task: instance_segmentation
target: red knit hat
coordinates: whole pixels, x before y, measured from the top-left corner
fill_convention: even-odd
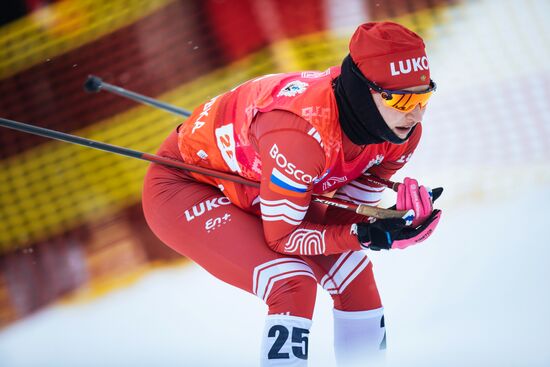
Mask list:
[[[402,89],[418,85],[430,85],[430,73],[423,40],[414,32],[396,23],[390,22],[372,22],[363,24],[358,27],[351,39],[349,47],[351,57],[366,78],[386,89]]]

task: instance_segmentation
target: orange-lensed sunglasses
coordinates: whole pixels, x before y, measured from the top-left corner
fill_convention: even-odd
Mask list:
[[[403,90],[390,90],[382,88],[365,77],[354,63],[352,63],[352,71],[358,76],[373,90],[381,95],[386,105],[402,112],[408,112],[414,109],[419,103],[421,107],[425,107],[432,94],[436,89],[436,83],[431,79],[428,87],[426,90],[418,92],[414,92]]]

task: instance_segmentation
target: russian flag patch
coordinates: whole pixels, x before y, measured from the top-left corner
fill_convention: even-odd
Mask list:
[[[272,191],[283,195],[297,197],[302,197],[306,195],[307,189],[307,185],[299,183],[286,177],[285,175],[276,168],[273,168],[270,178],[269,187]]]

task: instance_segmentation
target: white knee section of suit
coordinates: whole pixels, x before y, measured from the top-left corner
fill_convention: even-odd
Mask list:
[[[385,361],[385,350],[386,338],[383,308],[366,311],[346,311],[334,310],[334,344],[336,359],[339,366],[365,366],[369,367],[374,366],[383,366]]]
[[[309,331],[312,323],[310,319],[300,317],[284,315],[268,315],[266,319],[262,342],[261,359],[261,367],[281,366],[306,367],[307,363],[309,340]]]

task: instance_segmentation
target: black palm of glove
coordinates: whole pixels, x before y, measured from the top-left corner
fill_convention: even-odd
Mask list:
[[[388,219],[379,219],[372,223],[357,223],[357,235],[362,247],[377,251],[382,249],[386,250],[390,249],[395,238],[406,226],[405,220],[401,218],[392,218]]]

